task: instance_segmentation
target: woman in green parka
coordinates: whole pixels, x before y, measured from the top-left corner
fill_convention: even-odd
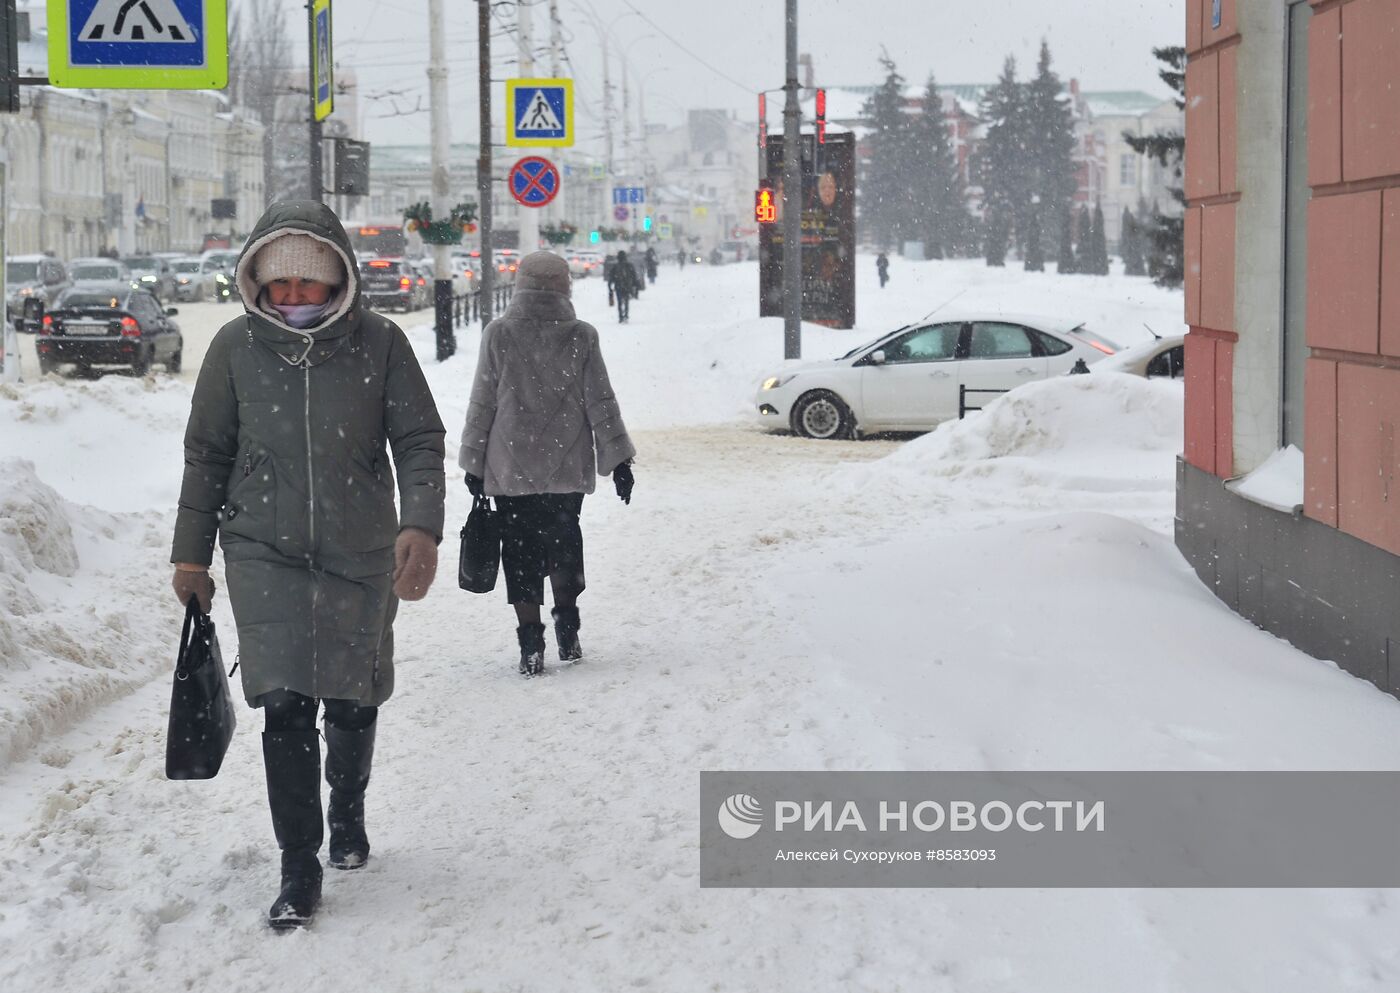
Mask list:
[[[281,851],[282,888],[268,918],[274,928],[307,924],[320,900],[323,829],[316,713],[324,700],[331,866],[360,868],[370,853],[364,825],[364,794],[370,774],[378,706],[390,697],[394,682],[392,625],[399,600],[421,600],[433,579],[444,520],[444,429],[422,371],[401,329],[363,306],[353,251],[336,214],[317,201],[285,201],[270,206],[246,243],[235,277],[247,312],[224,326],[211,343],[195,387],[185,441],[185,467],[172,553],[175,592],[183,605],[193,595],[207,613],[215,589],[208,572],[217,535],[224,552],[225,574],[237,627],[243,690],[249,705],[265,709],[263,751],[274,831]]]

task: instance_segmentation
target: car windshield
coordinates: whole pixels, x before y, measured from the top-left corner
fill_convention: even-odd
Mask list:
[[[91,264],[75,265],[71,272],[73,280],[112,280],[121,278],[121,269],[114,265]]]
[[[138,258],[124,259],[126,265],[133,270],[154,270],[158,269],[158,261],[154,258]]]
[[[88,291],[73,291],[64,295],[59,302],[59,307],[78,309],[82,308],[95,309],[120,309],[122,302],[120,298],[109,293],[100,293]]]
[[[904,325],[872,341],[867,342],[857,346],[840,357],[838,361],[851,358],[857,354],[878,344],[884,341],[893,335],[905,330],[913,325]]]
[[[36,282],[39,278],[39,264],[35,262],[11,262],[6,264],[6,279],[10,282]]]
[[[180,273],[196,273],[200,271],[201,263],[197,260],[179,261],[173,263],[173,270]]]

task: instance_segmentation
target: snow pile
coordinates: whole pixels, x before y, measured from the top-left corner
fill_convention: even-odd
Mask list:
[[[1291,445],[1276,451],[1257,468],[1242,478],[1226,484],[1227,488],[1240,495],[1276,510],[1291,513],[1304,502],[1305,466],[1303,452],[1295,446]]]
[[[0,460],[0,765],[54,732],[64,730],[94,705],[106,702],[142,685],[165,663],[174,645],[168,623],[150,626],[158,553],[149,547],[160,540],[157,528],[142,528],[139,522],[68,504],[54,489],[40,480],[31,462],[12,458]]]
[[[143,378],[109,375],[93,381],[48,378],[34,383],[0,386],[0,457],[20,457],[33,463],[39,475],[66,499],[115,511],[164,511],[176,505],[183,458],[181,441],[190,406],[190,386],[167,377]]]
[[[1029,384],[1001,396],[964,420],[947,422],[877,463],[846,467],[833,475],[834,484],[847,489],[903,489],[926,493],[941,483],[955,483],[963,494],[988,503],[1015,495],[1027,488],[1049,508],[1064,505],[1044,490],[1097,493],[1118,491],[1169,494],[1174,490],[1174,460],[1182,445],[1182,384],[1125,375],[1106,376],[1066,376]]]

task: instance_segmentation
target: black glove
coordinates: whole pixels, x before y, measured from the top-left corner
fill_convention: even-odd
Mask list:
[[[634,484],[634,478],[630,459],[615,467],[612,474],[617,494],[624,504],[630,505],[630,500]]]
[[[482,478],[467,472],[465,475],[465,481],[470,494],[474,497],[478,497],[483,495],[484,490]]]

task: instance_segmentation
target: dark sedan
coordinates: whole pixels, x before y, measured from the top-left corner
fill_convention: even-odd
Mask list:
[[[90,284],[65,290],[52,309],[43,316],[36,342],[40,371],[46,373],[57,371],[62,363],[74,363],[81,371],[100,366],[125,366],[140,376],[149,372],[154,364],[162,363],[171,374],[180,372],[183,340],[179,327],[169,319],[178,313],[175,309],[164,310],[152,294],[124,283]]]
[[[406,313],[416,309],[423,291],[418,285],[419,274],[412,269],[407,260],[375,258],[360,263],[363,297],[371,308],[382,311],[399,310]]]

